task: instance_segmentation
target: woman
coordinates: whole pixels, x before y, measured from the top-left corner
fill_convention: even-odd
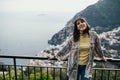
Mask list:
[[[92,72],[92,67],[94,56],[101,57],[99,58],[103,59],[103,56],[100,43],[99,40],[99,39],[96,33],[90,30],[90,26],[84,18],[80,18],[76,20],[75,20],[74,24],[74,28],[73,35],[68,38],[65,43],[66,43],[64,47],[60,50],[58,54],[54,56],[50,56],[49,59],[57,58],[59,60],[63,60],[68,58],[68,64],[67,73],[69,77],[69,80],[79,80],[80,77],[79,77],[81,74],[81,80],[90,80],[92,76],[91,70]]]

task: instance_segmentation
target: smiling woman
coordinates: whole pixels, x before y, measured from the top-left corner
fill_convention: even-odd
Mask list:
[[[0,0],[0,12],[1,10],[6,11],[61,11],[59,12],[63,11],[61,12],[65,11],[64,12],[68,11],[73,12],[77,12],[87,7],[88,5],[96,3],[98,0]]]

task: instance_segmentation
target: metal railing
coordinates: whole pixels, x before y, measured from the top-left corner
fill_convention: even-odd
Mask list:
[[[1,70],[2,78],[0,80],[67,80],[68,76],[67,78],[66,69],[66,67],[51,67],[53,66],[49,67],[36,66],[22,65],[16,65],[17,61],[17,59],[29,59],[44,60],[48,60],[48,58],[39,57],[35,57],[21,56],[14,56],[0,55],[0,58],[6,58],[11,59],[9,58],[13,59],[13,65],[0,65],[2,72]],[[7,75],[8,75],[7,77],[5,76],[6,72],[4,69],[6,66],[7,68]],[[13,73],[11,74],[11,72],[13,69]],[[19,75],[18,72],[22,73]],[[25,71],[22,69],[26,69]],[[13,74],[14,77],[12,77],[12,75]],[[52,59],[55,60],[57,59]],[[6,78],[9,77],[8,79]]]
[[[120,80],[120,69],[116,69],[104,68],[93,68],[93,74],[94,72],[92,80]]]
[[[0,65],[1,71],[0,76],[0,80],[68,80],[68,78],[66,72],[67,72],[66,67],[48,67],[34,66],[20,65],[16,65],[17,61],[15,60],[20,59],[31,59],[44,60],[48,60],[48,58],[39,57],[35,57],[21,56],[14,56],[0,55],[0,58],[6,58],[11,59],[9,58],[13,59],[13,65]],[[93,75],[92,80],[120,80],[120,69],[104,68],[93,68]],[[118,59],[113,59],[115,60],[108,59],[109,62],[119,62],[120,60]],[[104,61],[93,60],[96,62],[102,62]],[[56,60],[55,58],[54,60]],[[5,70],[6,69],[8,70]]]

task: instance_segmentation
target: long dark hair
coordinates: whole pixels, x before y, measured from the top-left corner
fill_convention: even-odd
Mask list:
[[[80,32],[77,28],[77,26],[76,22],[79,20],[81,20],[81,21],[86,23],[87,27],[83,32],[83,34],[88,33],[89,35],[90,26],[84,18],[77,18],[79,19],[75,20],[74,25],[73,38],[74,42],[77,42],[79,40],[80,36]]]

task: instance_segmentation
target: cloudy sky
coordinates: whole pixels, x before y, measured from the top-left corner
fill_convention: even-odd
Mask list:
[[[85,6],[89,6],[88,5],[96,3],[98,0],[0,0],[0,11],[10,11],[14,12],[15,11],[19,12],[20,10],[20,12],[23,11],[54,11],[58,12],[56,11],[65,12],[77,12],[85,8],[87,7]]]

